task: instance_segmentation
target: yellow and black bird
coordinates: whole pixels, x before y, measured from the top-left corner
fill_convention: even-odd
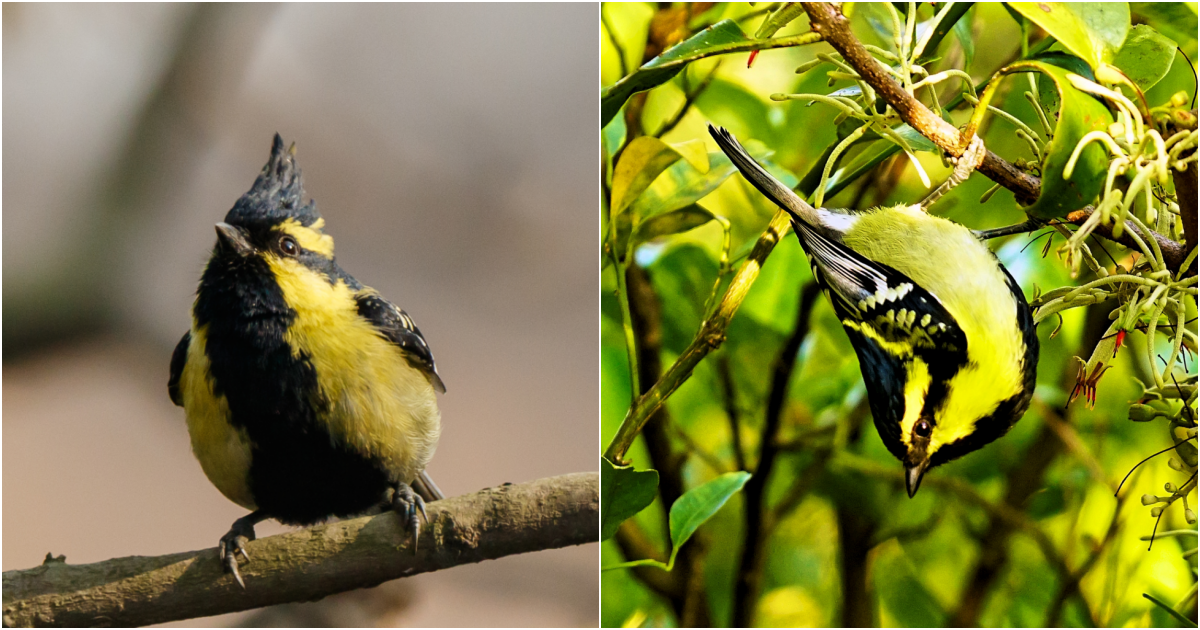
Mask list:
[[[856,212],[814,208],[755,161],[728,131],[709,125],[710,133],[730,160],[761,193],[791,215],[793,228],[859,359],[876,428],[888,450],[905,465],[907,494],[914,496],[926,470],[976,450],[1004,435],[1023,415],[1034,393],[1039,346],[1031,310],[1018,284],[989,249],[967,227],[927,213],[918,205],[901,205]]]
[[[435,392],[446,391],[424,337],[406,313],[343,271],[335,262],[333,238],[323,232],[324,222],[313,201],[305,203],[301,175],[293,153],[276,133],[269,160],[252,186],[216,226],[217,242],[202,275],[193,306],[191,327],[173,352],[168,393],[185,410],[193,451],[210,481],[230,500],[253,512],[235,522],[219,543],[223,566],[243,585],[236,554],[248,559],[244,543],[255,538],[254,525],[268,517],[292,525],[310,525],[328,518],[360,514],[381,505],[399,512],[406,523],[415,550],[425,501],[442,497],[425,472],[440,435],[440,417]]]

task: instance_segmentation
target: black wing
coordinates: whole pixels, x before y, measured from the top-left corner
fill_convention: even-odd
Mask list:
[[[169,395],[173,403],[179,406],[183,406],[182,396],[179,387],[179,383],[183,369],[185,364],[190,343],[190,331],[185,333],[177,345],[173,353],[170,364],[170,372],[168,386]]]
[[[821,212],[813,208],[755,161],[728,131],[709,124],[710,134],[746,179],[775,204],[790,214],[795,232],[810,259],[815,275],[825,289],[844,324],[863,327],[862,333],[869,338],[874,334],[886,341],[911,343],[915,348],[939,348],[961,353],[965,360],[966,340],[956,321],[936,298],[902,273],[886,265],[868,259],[842,243],[838,229],[830,225],[813,225],[821,221]]]
[[[902,273],[885,264],[868,259],[842,243],[825,236],[802,221],[793,220],[797,235],[809,256],[816,278],[826,289],[843,323],[862,327],[861,332],[869,336],[872,332],[887,341],[910,343],[914,349],[936,349],[957,354],[965,361],[968,342],[956,320],[935,296]]]
[[[413,321],[405,312],[371,290],[364,289],[355,295],[358,314],[371,322],[382,336],[399,347],[410,364],[423,372],[437,391],[444,393],[447,389],[437,372],[431,350]]]

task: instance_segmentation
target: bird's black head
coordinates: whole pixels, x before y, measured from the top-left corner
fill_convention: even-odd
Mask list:
[[[250,190],[243,194],[216,227],[218,239],[209,267],[232,281],[222,270],[247,269],[246,273],[262,273],[268,268],[275,277],[287,272],[293,262],[319,274],[329,282],[343,276],[334,261],[333,239],[323,231],[324,221],[312,199],[305,204],[301,173],[295,158],[295,144],[285,150],[282,138],[276,133],[273,141],[271,155]]]
[[[305,226],[310,226],[321,219],[314,200],[305,204],[301,171],[295,162],[295,145],[285,149],[283,140],[279,134],[275,134],[270,157],[249,191],[242,195],[225,217],[225,223],[244,228],[250,228],[256,225],[276,225],[290,218]]]

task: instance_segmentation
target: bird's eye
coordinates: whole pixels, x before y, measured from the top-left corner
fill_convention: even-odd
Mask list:
[[[914,425],[914,433],[918,436],[924,438],[930,437],[932,430],[931,424],[926,419],[921,419]]]
[[[299,248],[293,237],[284,234],[279,241],[279,247],[282,253],[289,256],[296,256],[299,252]]]

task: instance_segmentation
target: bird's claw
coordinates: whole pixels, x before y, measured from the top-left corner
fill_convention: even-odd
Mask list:
[[[240,518],[220,540],[219,545],[219,553],[225,572],[232,574],[239,585],[245,590],[245,584],[240,574],[238,567],[237,555],[239,554],[247,561],[251,560],[245,546],[247,542],[256,539],[252,524],[245,523]]]
[[[408,484],[400,483],[395,489],[392,500],[392,509],[400,515],[408,530],[410,538],[413,544],[413,553],[417,553],[420,531],[420,520],[418,514],[428,523],[428,518],[425,503],[421,496],[415,493]]]

